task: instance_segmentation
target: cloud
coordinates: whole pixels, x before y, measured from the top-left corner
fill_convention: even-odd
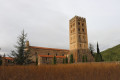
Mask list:
[[[118,37],[120,33],[120,27],[119,29],[120,23],[119,24],[120,18],[120,13],[119,8],[120,10],[120,4],[119,6],[120,1],[116,0],[102,0],[98,1],[94,0],[75,0],[77,1],[71,0],[34,0],[36,1],[30,0],[1,0],[0,3],[0,47],[2,48],[1,52],[4,52],[8,54],[10,53],[10,51],[14,49],[14,45],[16,44],[17,38],[20,34],[20,32],[24,29],[27,34],[28,32],[28,40],[30,41],[30,45],[37,46],[58,48],[69,49],[69,20],[76,15],[80,16],[85,17],[87,21],[88,33],[88,40],[96,46],[96,42],[98,41],[100,45],[100,50],[104,50],[115,45],[119,44],[119,42],[120,38]]]

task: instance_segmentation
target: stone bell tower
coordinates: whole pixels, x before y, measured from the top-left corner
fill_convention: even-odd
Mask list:
[[[86,19],[78,16],[76,16],[72,18],[69,22],[69,31],[70,37],[69,35],[70,43],[70,53],[74,55],[73,56],[75,60],[75,62],[81,62],[83,58],[84,60],[85,58],[84,62],[85,60],[89,61],[93,61],[93,58],[88,48],[88,43],[87,32]]]

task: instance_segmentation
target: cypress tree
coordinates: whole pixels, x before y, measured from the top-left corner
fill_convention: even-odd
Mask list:
[[[56,63],[57,59],[56,61],[56,56],[54,56],[53,60],[53,64],[57,64]]]
[[[73,63],[73,54],[71,54],[70,57],[70,63]]]
[[[68,59],[66,55],[65,61],[66,65],[68,63]]]
[[[38,57],[36,55],[36,65],[38,65]]]
[[[95,61],[98,62],[104,61],[102,59],[102,56],[100,52],[98,42],[97,43],[97,53],[95,57]]]

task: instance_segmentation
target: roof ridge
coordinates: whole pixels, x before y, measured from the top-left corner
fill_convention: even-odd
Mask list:
[[[54,48],[43,47],[33,46],[29,46],[32,48],[36,48],[47,49],[59,50],[63,50],[70,51],[66,49],[62,49]]]

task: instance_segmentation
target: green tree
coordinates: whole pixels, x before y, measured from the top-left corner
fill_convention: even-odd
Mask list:
[[[68,59],[66,55],[65,61],[66,65],[68,63]]]
[[[54,56],[53,60],[53,64],[56,64],[57,60],[56,61],[56,56]]]
[[[13,50],[11,54],[13,56],[14,56],[15,59],[14,62],[19,65],[27,64],[31,62],[31,60],[29,58],[29,53],[30,55],[29,49],[27,52],[25,44],[27,35],[24,31],[24,29],[21,33],[21,35],[19,35],[17,43],[16,47],[15,45],[16,50]]]
[[[97,53],[95,57],[95,61],[98,62],[104,61],[102,59],[102,56],[100,52],[98,42],[97,43]]]
[[[73,54],[71,54],[70,57],[70,63],[73,63]]]
[[[38,56],[36,56],[36,65],[38,65]]]
[[[82,62],[85,62],[85,59],[83,54],[82,58]]]

